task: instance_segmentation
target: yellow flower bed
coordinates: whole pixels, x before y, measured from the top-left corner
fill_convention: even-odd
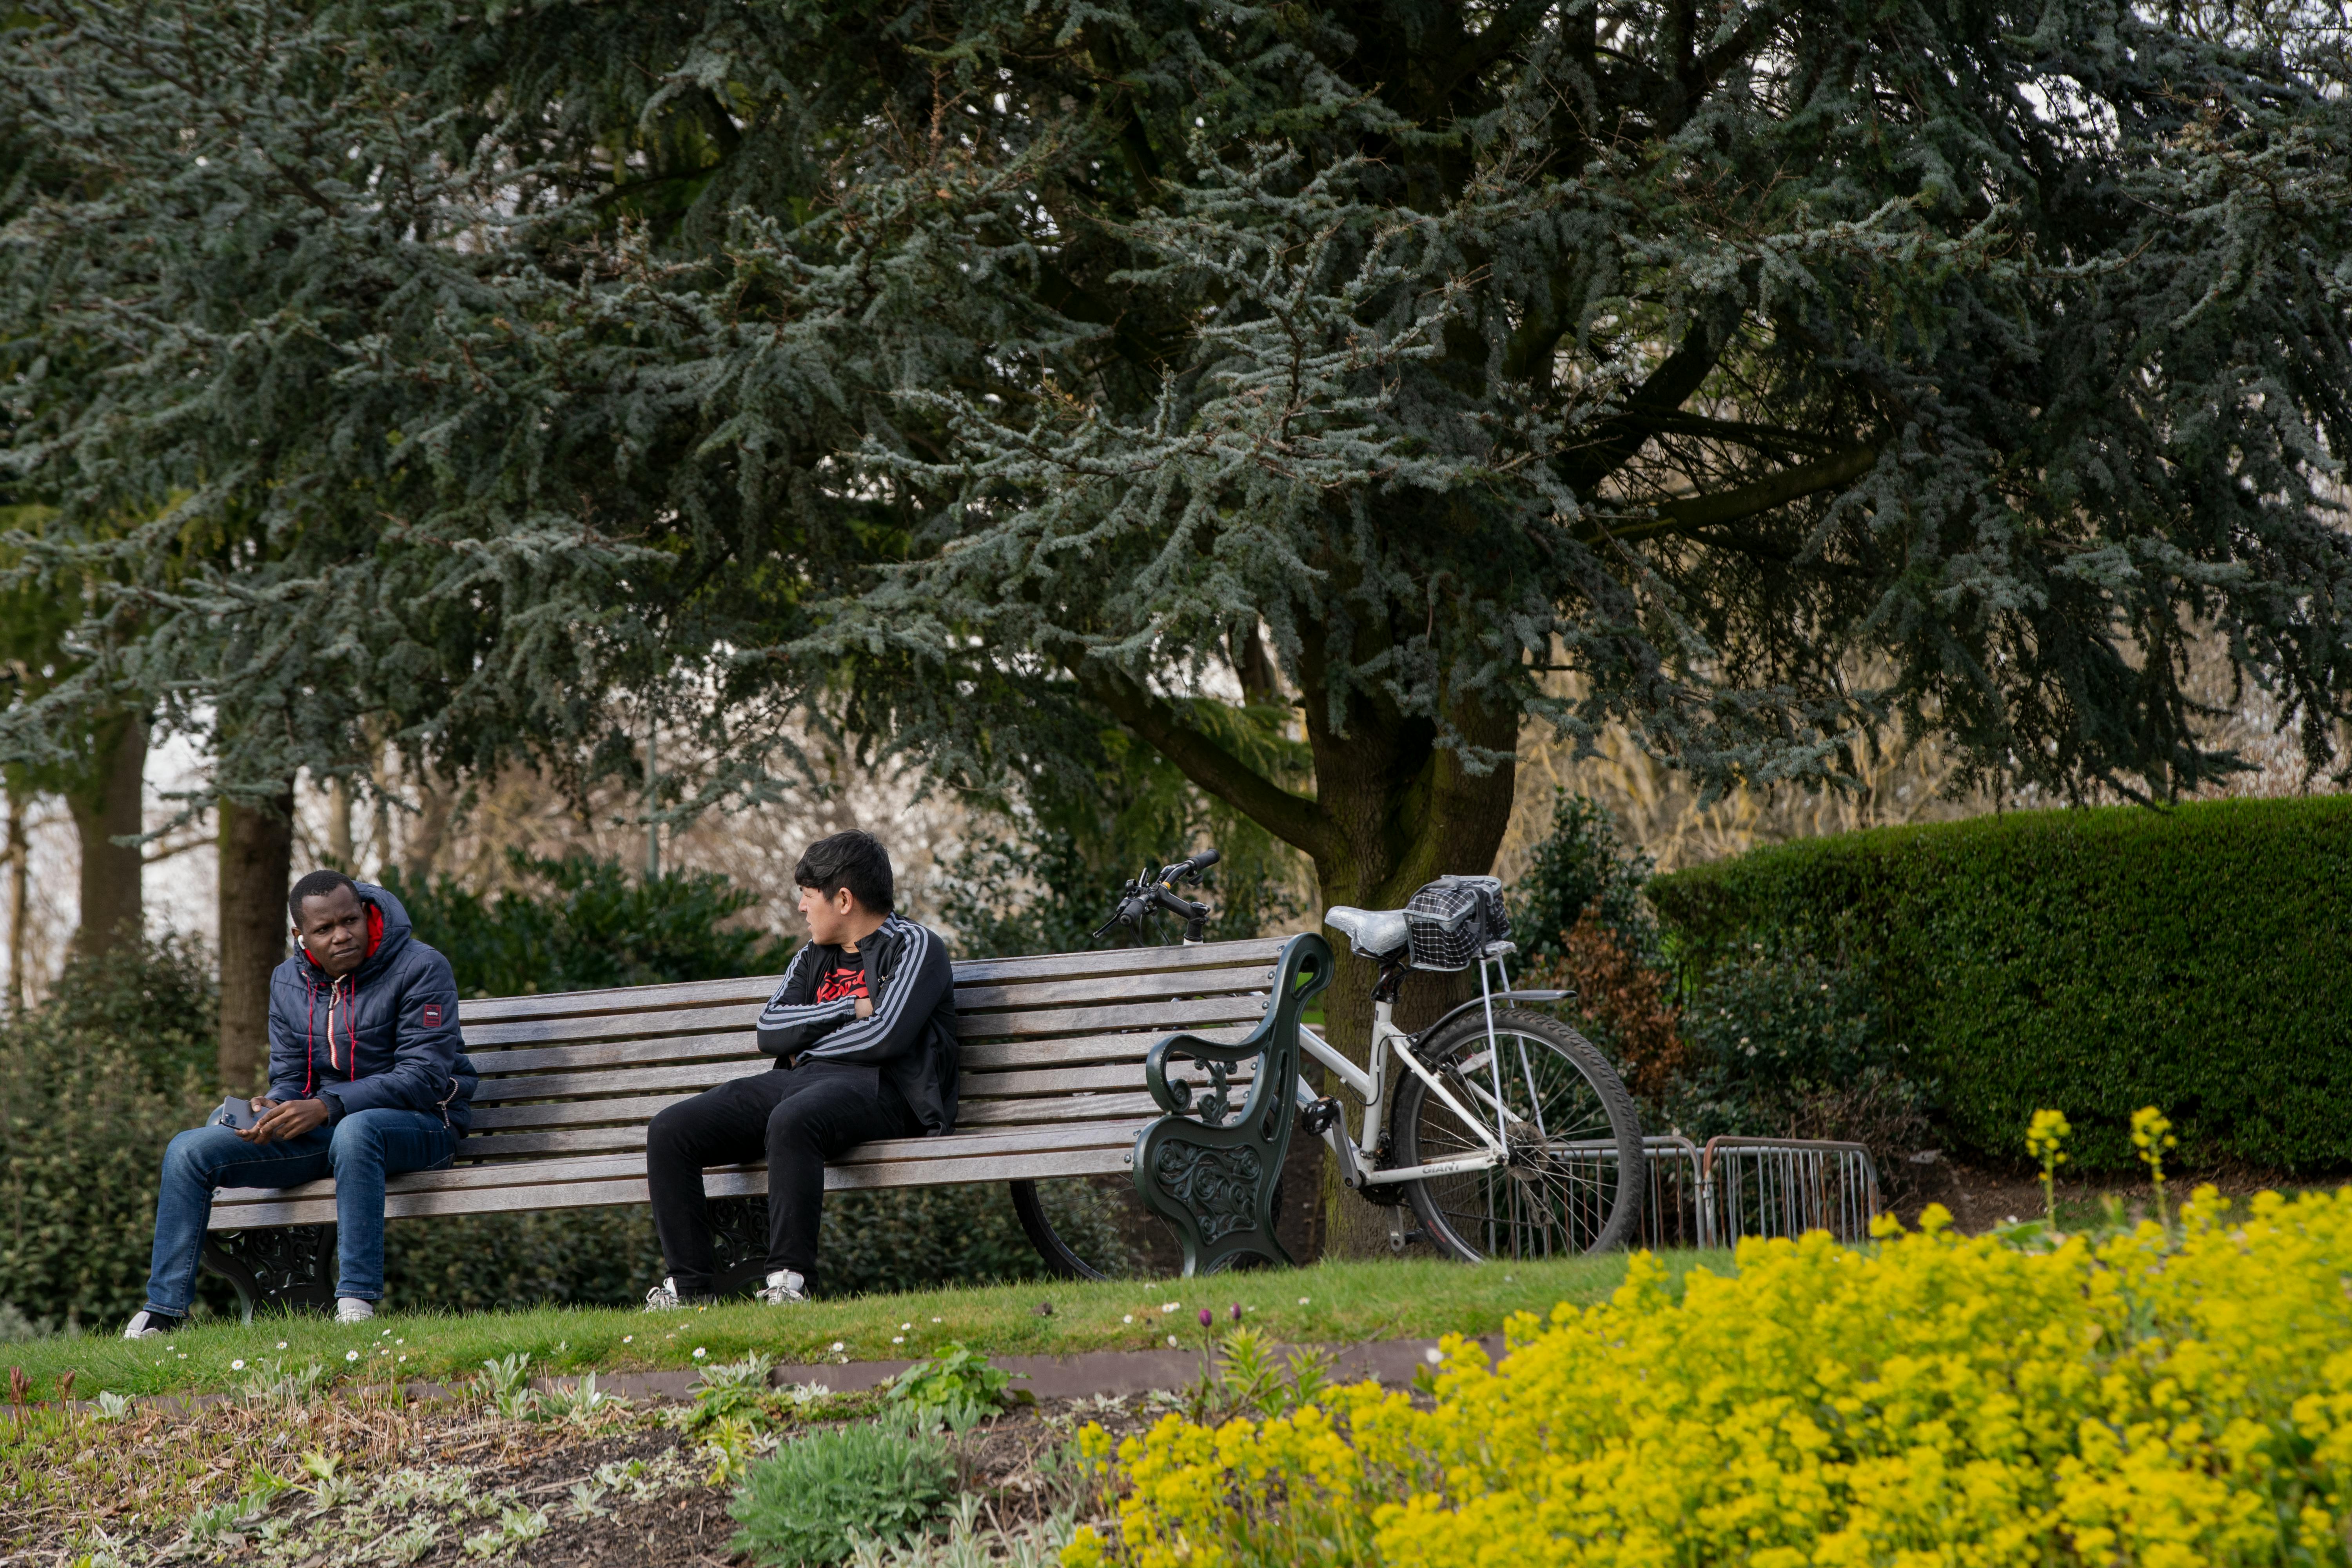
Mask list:
[[[1645,1255],[1610,1303],[1515,1322],[1508,1358],[1491,1369],[1475,1345],[1451,1342],[1433,1410],[1364,1384],[1285,1417],[1206,1428],[1172,1416],[1120,1447],[1119,1541],[1083,1531],[1064,1559],[1070,1568],[1125,1560],[1143,1567],[1347,1563],[1510,1568],[1558,1563],[1711,1565],[2346,1563],[2346,1477],[2352,1474],[2352,1187],[2332,1196],[2259,1197],[2242,1214],[2200,1190],[2171,1238],[2152,1223],[2095,1245],[2076,1237],[2045,1250],[1953,1235],[1933,1208],[1922,1231],[1857,1251],[1825,1237],[1741,1244],[1736,1278],[1694,1273],[1679,1303]]]

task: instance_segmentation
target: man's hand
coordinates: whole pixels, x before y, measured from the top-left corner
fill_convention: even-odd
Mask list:
[[[253,1128],[240,1131],[237,1135],[250,1142],[262,1143],[301,1137],[330,1120],[329,1108],[321,1099],[311,1099],[283,1102],[257,1098],[252,1101],[253,1109],[262,1113]]]
[[[870,997],[861,995],[856,999],[854,1013],[855,1017],[861,1020],[870,1017],[873,1012],[873,1004]]]

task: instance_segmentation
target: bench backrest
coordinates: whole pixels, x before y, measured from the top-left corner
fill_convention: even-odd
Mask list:
[[[1157,1112],[1142,1083],[1141,1058],[1157,1038],[1178,1027],[1238,1040],[1263,1016],[1280,938],[1183,947],[1159,947],[958,962],[954,966],[961,1060],[960,1134],[1013,1130],[1026,1124],[1148,1117]],[[757,1051],[752,1025],[778,980],[777,976],[467,1001],[459,1008],[467,1052],[481,1074],[471,1134],[459,1148],[462,1162],[580,1154],[641,1148],[651,1115],[682,1097],[774,1064]]]
[[[957,1134],[866,1144],[827,1168],[829,1190],[1113,1174],[1125,1169],[1135,1135],[1159,1112],[1143,1084],[1143,1057],[1160,1037],[1180,1028],[1225,1041],[1244,1038],[1265,1015],[1281,939],[971,961],[955,963],[961,1067]],[[726,1080],[773,1067],[757,1049],[753,1026],[778,977],[768,977],[464,1001],[459,1015],[469,1056],[480,1072],[471,1134],[459,1144],[457,1168],[394,1177],[387,1189],[387,1217],[535,1210],[646,1201],[642,1153],[648,1121],[664,1107]],[[217,1194],[209,1225],[216,1232],[315,1224],[334,1217],[331,1183],[289,1189],[226,1189]],[[706,1191],[715,1197],[765,1193],[763,1171],[725,1166],[706,1173]]]

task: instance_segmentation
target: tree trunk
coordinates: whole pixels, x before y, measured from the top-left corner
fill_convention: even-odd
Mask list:
[[[352,787],[347,779],[339,776],[331,781],[329,795],[329,839],[328,853],[335,867],[347,874],[356,875],[358,869],[354,841],[354,801]]]
[[[6,857],[9,877],[8,1006],[12,1013],[21,1013],[27,1003],[26,968],[28,896],[28,848],[26,819],[26,794],[16,788],[12,779],[6,789]]]
[[[231,1092],[251,1092],[263,1087],[267,1067],[268,995],[270,973],[285,957],[290,922],[285,903],[290,879],[293,831],[293,799],[289,791],[261,805],[244,805],[224,798],[220,802],[218,903],[221,959],[218,1063],[222,1082]]]
[[[445,842],[453,813],[457,792],[436,788],[420,777],[417,792],[421,799],[419,811],[409,827],[402,872],[411,886],[423,887],[430,878]]]
[[[1491,868],[1507,826],[1515,787],[1515,766],[1507,759],[1482,774],[1469,771],[1458,751],[1438,747],[1434,727],[1425,721],[1369,711],[1355,713],[1345,735],[1328,732],[1317,722],[1322,706],[1311,685],[1305,707],[1314,752],[1318,803],[1339,832],[1337,843],[1314,858],[1324,908],[1342,903],[1374,910],[1401,908],[1419,888],[1442,874],[1484,874]],[[1326,1039],[1360,1066],[1369,1061],[1374,966],[1340,943],[1335,982],[1325,994]],[[1391,1211],[1365,1202],[1340,1185],[1337,1167],[1325,1162],[1325,1255],[1355,1258],[1389,1249]],[[1401,992],[1395,1021],[1408,1031],[1425,1026],[1457,1001],[1475,993],[1475,976],[1415,973]],[[1515,717],[1466,709],[1454,717],[1469,743],[1507,753],[1517,739]],[[1353,1128],[1360,1129],[1360,1101],[1339,1089]]]
[[[97,730],[89,773],[67,796],[79,843],[79,922],[74,942],[78,953],[94,956],[137,945],[143,937],[143,848],[115,842],[143,832],[143,769],[148,746],[143,717],[134,713],[120,717]]]

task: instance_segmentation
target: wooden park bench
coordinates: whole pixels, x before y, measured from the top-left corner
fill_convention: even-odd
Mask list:
[[[961,1053],[960,1116],[952,1135],[866,1143],[826,1171],[830,1191],[1007,1182],[1025,1231],[1056,1273],[1092,1273],[1040,1208],[1036,1182],[1130,1173],[1140,1135],[1160,1121],[1146,1161],[1175,1180],[1139,1182],[1143,1200],[1173,1224],[1192,1267],[1214,1267],[1245,1252],[1279,1260],[1271,1233],[1273,1199],[1295,1117],[1286,1094],[1252,1098],[1244,1118],[1214,1091],[1206,1114],[1182,1086],[1160,1100],[1146,1086],[1146,1053],[1174,1030],[1210,1044],[1252,1047],[1221,1079],[1248,1089],[1260,1057],[1271,1053],[1277,1086],[1293,1082],[1298,1007],[1328,979],[1331,953],[1319,936],[966,961],[954,964]],[[460,1007],[465,1047],[480,1075],[472,1125],[451,1169],[393,1177],[387,1187],[386,1217],[406,1219],[647,1203],[643,1152],[648,1120],[665,1107],[723,1081],[773,1068],[756,1047],[753,1024],[779,978],[764,977],[465,1001]],[[223,1189],[213,1206],[205,1264],[236,1286],[248,1317],[258,1305],[331,1305],[335,1275],[331,1180],[283,1189]],[[722,1290],[741,1289],[764,1269],[765,1222],[761,1205],[714,1205]],[[713,1198],[765,1197],[764,1166],[745,1164],[707,1172],[706,1191]],[[1307,976],[1284,1008],[1274,1005],[1277,969]]]

